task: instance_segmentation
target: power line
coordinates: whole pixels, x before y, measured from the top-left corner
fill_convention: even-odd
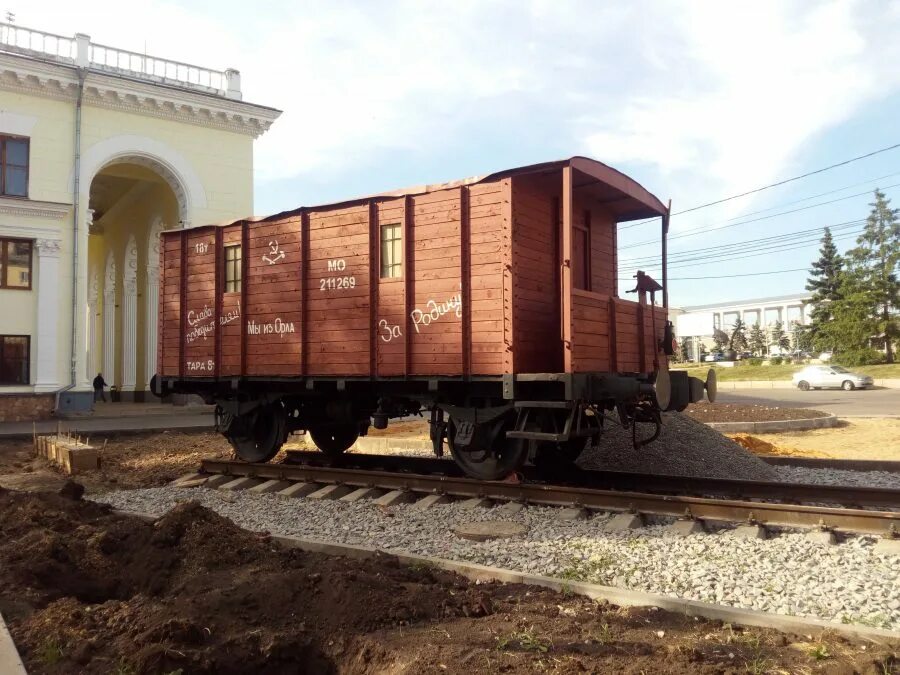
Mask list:
[[[877,177],[831,190],[788,202],[783,203],[730,218],[729,221],[737,220],[749,216],[795,204],[836,193],[855,187],[872,183],[900,175],[900,172],[893,173]]]
[[[836,168],[864,159],[866,159],[881,153],[900,148],[900,143],[886,147],[834,164],[809,172],[731,196],[676,212],[670,215],[680,215],[698,210],[760,192],[765,190],[792,182]],[[623,226],[621,230],[657,220],[654,218]]]
[[[736,223],[724,224],[717,227],[704,226],[690,229],[674,235],[668,238],[670,241],[698,235],[753,223],[818,207],[869,194],[869,190],[851,195],[778,213],[742,221]],[[624,246],[620,246],[618,250],[624,250],[650,244],[658,243],[658,240],[654,239],[635,243]],[[900,183],[884,187],[885,190],[900,186]]]
[[[778,270],[763,272],[740,274],[726,275],[710,276],[688,277],[670,277],[669,281],[693,280],[716,279],[762,276],[802,271],[808,271],[808,268],[792,268],[794,269]]]
[[[669,265],[667,269],[679,269],[687,267],[695,267],[701,264],[711,264],[735,261],[755,257],[762,255],[771,255],[777,252],[794,250],[807,247],[817,242],[818,239],[811,240],[798,243],[791,242],[792,246],[783,246],[771,247],[765,250],[748,254],[734,255],[733,252],[729,254],[722,254],[713,258],[701,256],[688,260],[682,260],[673,265]],[[835,241],[857,236],[864,230],[859,230],[834,237]],[[657,270],[661,269],[659,265],[655,265],[647,268],[650,270]],[[858,221],[861,223],[865,221]]]
[[[861,223],[863,219],[832,225],[820,226],[795,232],[767,237],[749,239],[722,245],[684,250],[670,253],[668,257],[669,261],[676,262],[681,258],[701,253],[707,254],[727,251],[731,249],[742,250],[746,247],[753,248],[761,244],[781,241],[785,242],[795,239],[806,237],[813,233],[820,233],[826,228],[836,232]],[[625,258],[621,259],[619,263],[637,264],[646,261],[653,262],[659,259],[659,255],[653,254],[644,256]]]

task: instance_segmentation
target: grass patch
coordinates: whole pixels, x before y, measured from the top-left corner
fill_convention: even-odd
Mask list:
[[[53,666],[59,663],[64,657],[64,652],[59,640],[55,638],[47,637],[38,645],[35,656],[40,663],[46,666]]]
[[[507,635],[497,638],[497,648],[501,650],[513,649],[515,648],[527,651],[542,653],[547,653],[550,649],[552,642],[537,635],[531,630],[514,631]]]
[[[561,571],[558,576],[568,581],[574,581],[596,583],[603,583],[609,579],[611,569],[615,562],[611,555],[599,554],[588,558],[572,557],[568,566]]]

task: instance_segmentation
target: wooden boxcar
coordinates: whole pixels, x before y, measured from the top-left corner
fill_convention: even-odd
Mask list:
[[[383,429],[389,419],[429,409],[436,452],[441,453],[445,437],[456,461],[471,475],[498,479],[526,461],[568,461],[602,431],[602,410],[616,408],[623,423],[660,422],[659,410],[680,407],[702,395],[703,383],[668,378],[666,357],[673,339],[665,308],[647,299],[663,287],[639,272],[635,300],[622,300],[617,279],[617,222],[659,217],[667,230],[668,209],[634,180],[597,161],[579,157],[509,170],[474,179],[383,194],[221,225],[163,232],[161,252],[157,393],[197,393],[218,404],[219,424],[243,459],[266,462],[292,431],[307,430],[321,450],[342,453],[372,423]]]

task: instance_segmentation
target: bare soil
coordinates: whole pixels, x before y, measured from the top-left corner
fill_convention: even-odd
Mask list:
[[[168,431],[90,437],[90,444],[101,449],[101,470],[78,475],[78,479],[91,492],[119,489],[160,486],[197,469],[202,458],[226,458],[232,455],[232,448],[220,434],[209,432],[184,432],[172,430]],[[0,486],[20,490],[57,490],[69,478],[33,452],[31,439],[0,439]]]
[[[826,417],[828,413],[811,409],[756,405],[743,405],[720,403],[699,402],[691,405],[686,409],[685,414],[700,422],[756,422],[807,419]]]
[[[30,673],[465,673],[504,672],[728,673],[755,672],[900,673],[897,650],[828,636],[818,640],[720,624],[649,609],[625,609],[528,586],[473,583],[431,567],[404,567],[391,555],[358,561],[282,548],[266,536],[250,533],[194,503],[186,502],[153,524],[111,513],[107,507],[77,499],[78,487],[69,485],[65,495],[0,490],[0,607]]]
[[[900,419],[882,418],[842,419],[835,428],[753,435],[751,440],[745,435],[732,435],[731,438],[756,454],[862,460],[889,460],[900,461]]]

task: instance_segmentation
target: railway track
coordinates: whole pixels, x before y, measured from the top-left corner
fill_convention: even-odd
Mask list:
[[[357,455],[347,456],[339,465],[328,465],[319,453],[291,453],[289,462],[277,464],[254,464],[235,461],[207,459],[202,462],[201,475],[219,474],[236,478],[244,477],[270,481],[341,486],[346,491],[362,488],[406,495],[409,502],[417,496],[438,495],[450,498],[476,498],[505,502],[609,511],[623,511],[649,515],[735,523],[751,523],[767,526],[823,528],[839,532],[867,533],[893,537],[900,530],[900,512],[856,508],[861,504],[900,508],[900,490],[714,479],[704,479],[609,472],[580,472],[591,475],[591,485],[585,485],[586,475],[574,480],[575,471],[550,483],[536,481],[526,474],[522,482],[490,482],[474,480],[460,475],[454,464],[445,460]],[[852,504],[854,508],[827,506],[821,504]],[[781,501],[754,501],[750,499],[777,499]],[[708,495],[728,495],[713,498]]]

